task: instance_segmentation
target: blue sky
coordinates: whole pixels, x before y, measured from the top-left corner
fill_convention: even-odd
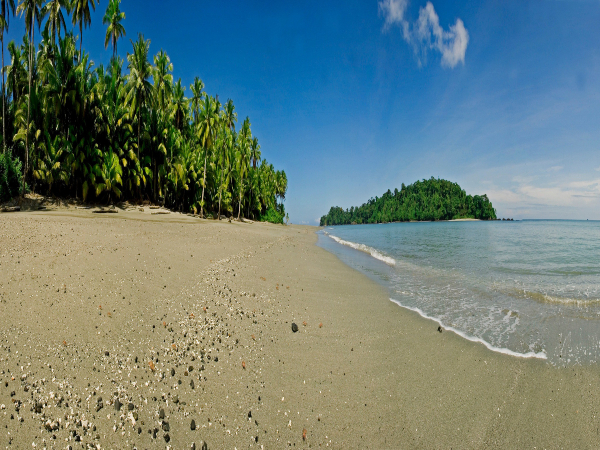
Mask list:
[[[434,176],[458,182],[469,194],[488,194],[501,217],[600,219],[600,2],[580,0],[490,1],[397,0],[266,2],[138,1],[122,0],[127,36],[119,42],[118,53],[124,58],[140,31],[151,41],[151,55],[164,48],[174,65],[174,73],[188,86],[196,75],[202,78],[210,94],[233,99],[240,118],[250,117],[253,134],[258,137],[264,157],[288,174],[289,186],[286,204],[292,223],[314,223],[333,206],[352,207],[399,185]],[[84,46],[96,64],[109,62],[111,51],[105,49],[102,19],[108,0],[102,0],[92,18],[92,27],[84,31]],[[8,38],[20,40],[24,29],[18,17],[10,23]]]

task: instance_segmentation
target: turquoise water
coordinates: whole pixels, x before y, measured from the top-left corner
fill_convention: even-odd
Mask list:
[[[416,311],[468,339],[479,341],[492,350],[510,354],[517,357],[543,358],[555,365],[585,364],[600,361],[600,221],[528,221],[496,222],[452,222],[412,223],[327,227],[319,233],[319,245],[334,253],[349,265],[363,272],[389,289],[390,299],[399,305]]]

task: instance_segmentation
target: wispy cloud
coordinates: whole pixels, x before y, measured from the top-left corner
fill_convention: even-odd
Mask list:
[[[439,23],[439,18],[431,2],[427,2],[426,6],[420,8],[418,20],[412,24],[405,18],[408,0],[379,0],[378,5],[380,14],[386,19],[382,31],[386,32],[394,25],[398,25],[402,30],[405,41],[412,45],[419,58],[419,64],[426,60],[428,50],[434,50],[439,51],[442,57],[441,62],[442,66],[453,68],[459,63],[464,63],[466,51],[469,40],[469,34],[460,18],[457,19],[454,25],[450,26],[448,30],[444,30]]]

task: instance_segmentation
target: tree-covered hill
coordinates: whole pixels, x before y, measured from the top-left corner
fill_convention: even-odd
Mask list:
[[[393,193],[389,190],[380,197],[372,198],[362,205],[344,210],[340,207],[332,207],[327,215],[323,216],[320,221],[320,226],[351,224],[382,223],[400,221],[424,221],[447,220],[463,218],[469,218],[485,220],[496,219],[496,212],[486,194],[470,196],[456,183],[441,179],[432,178],[426,180],[418,181],[408,186],[402,185],[401,190],[395,189]]]

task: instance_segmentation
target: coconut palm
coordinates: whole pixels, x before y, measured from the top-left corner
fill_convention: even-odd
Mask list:
[[[83,28],[91,25],[91,13],[90,8],[95,11],[96,4],[99,3],[99,0],[72,0],[72,25],[79,25],[80,35],[80,55],[82,51],[82,40]]]
[[[238,172],[240,177],[239,190],[238,216],[237,219],[240,220],[244,176],[248,168],[250,157],[251,129],[250,128],[251,125],[248,116],[244,121],[244,122],[240,131],[240,142],[237,162],[238,166]]]
[[[167,54],[162,49],[154,58],[154,64],[155,66],[152,73],[154,84],[154,94],[158,108],[164,114],[166,110],[166,106],[170,101],[171,96],[173,89],[173,75],[172,77],[173,66]]]
[[[121,21],[125,19],[125,13],[120,11],[120,0],[110,0],[103,20],[103,24],[108,25],[105,40],[105,49],[111,42],[113,47],[113,58],[116,54],[118,39],[126,34],[125,29],[121,22]]]
[[[62,9],[64,8],[68,10],[69,5],[67,0],[49,0],[42,9],[42,16],[47,18],[45,29],[48,34],[52,36],[52,47],[55,47],[56,35],[60,36],[61,30],[66,31],[66,25]]]
[[[111,201],[113,192],[119,199],[121,195],[122,177],[122,168],[118,156],[111,150],[103,154],[103,161],[98,174],[100,181],[96,186],[96,195],[97,197],[104,192],[108,193],[109,202]]]
[[[26,125],[26,130],[29,130],[31,107],[32,79],[34,52],[34,41],[35,23],[37,22],[39,28],[41,21],[41,16],[42,0],[21,0],[17,8],[17,13],[25,17],[25,24],[27,33],[29,36],[29,61],[28,65],[29,77],[28,104],[27,120]],[[22,179],[22,194],[24,196],[26,176],[28,172],[29,156],[29,133],[25,132],[25,167]]]
[[[235,107],[232,100],[229,98],[225,105],[224,110],[224,118],[225,124],[231,131],[235,131],[235,122],[237,122],[237,114],[235,111]]]
[[[214,142],[219,120],[219,106],[218,101],[209,96],[205,96],[205,100],[200,112],[197,130],[198,138],[205,154],[202,188],[201,207],[200,215],[203,216],[204,204],[204,196],[206,185],[206,168],[208,153],[212,149]]]
[[[141,114],[142,108],[153,100],[153,89],[149,79],[152,74],[152,67],[148,59],[150,40],[144,40],[143,34],[140,33],[136,42],[131,41],[133,48],[133,53],[127,54],[128,66],[130,70],[129,78],[127,84],[129,91],[126,101],[130,104],[132,118],[137,111],[138,130],[137,155],[139,160],[140,154]]]
[[[8,32],[10,18],[15,12],[15,5],[14,0],[0,0],[0,39],[2,47],[2,103],[3,101],[2,110],[3,145],[3,152],[6,152],[5,115],[5,111],[6,97],[5,93],[4,58],[4,31]]]
[[[173,115],[175,119],[175,125],[177,129],[181,129],[183,122],[185,116],[188,111],[188,107],[189,101],[184,95],[185,87],[182,85],[180,78],[173,88],[173,96],[172,101]]]
[[[198,124],[199,116],[200,105],[202,101],[204,95],[203,91],[204,87],[204,84],[200,78],[196,76],[192,85],[189,86],[192,92],[192,97],[190,100],[190,104],[193,112],[194,118],[194,124]]]

